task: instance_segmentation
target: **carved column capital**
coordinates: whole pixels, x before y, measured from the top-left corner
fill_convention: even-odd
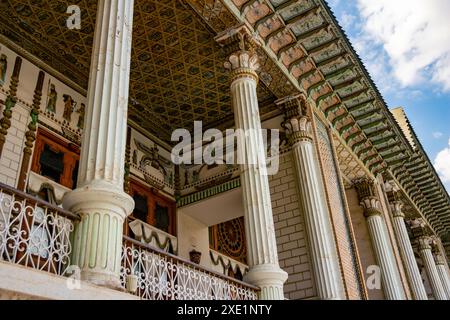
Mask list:
[[[418,241],[420,251],[421,250],[432,250],[433,240],[431,237],[427,236],[423,236],[419,237],[417,241]]]
[[[228,56],[224,66],[227,69],[231,72],[231,83],[241,78],[250,78],[258,82],[259,77],[257,72],[260,68],[258,55],[255,50],[261,45],[260,40],[251,32],[251,28],[245,24],[243,24],[219,34],[215,39],[224,49]]]
[[[375,192],[375,186],[374,182],[370,179],[366,178],[356,180],[352,182],[358,194],[360,204],[364,209],[364,213],[366,217],[377,216],[381,216],[382,212],[381,203]]]
[[[405,215],[403,211],[402,211],[404,207],[404,204],[402,200],[402,196],[400,190],[397,185],[393,182],[389,181],[385,183],[385,189],[393,216],[395,218],[399,217],[401,218],[405,218]]]
[[[403,211],[404,203],[401,201],[393,201],[395,202],[390,202],[390,205],[393,217],[396,218],[405,218],[405,215]]]
[[[308,105],[305,96],[301,94],[288,97],[279,100],[275,102],[284,114],[284,121],[282,125],[288,135],[290,144],[294,145],[302,141],[312,142],[313,140],[312,122],[308,114]]]

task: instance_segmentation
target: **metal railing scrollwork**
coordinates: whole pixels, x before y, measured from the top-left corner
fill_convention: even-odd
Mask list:
[[[211,271],[175,256],[153,248],[128,237],[124,237],[121,274],[122,285],[127,291],[147,300],[257,300],[259,289],[250,285]]]
[[[0,261],[21,265],[38,270],[64,276],[70,265],[70,257],[72,248],[70,238],[74,229],[74,221],[79,220],[78,216],[53,205],[3,184],[0,184]]]

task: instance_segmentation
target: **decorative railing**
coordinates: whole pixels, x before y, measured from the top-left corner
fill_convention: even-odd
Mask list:
[[[74,229],[74,221],[79,220],[78,216],[53,205],[3,184],[0,184],[0,260],[63,276],[70,266],[71,245],[70,238]]]
[[[175,256],[153,248],[128,237],[124,237],[124,243],[122,259],[121,277],[122,285],[127,291],[147,300],[258,300],[258,288],[204,268]]]

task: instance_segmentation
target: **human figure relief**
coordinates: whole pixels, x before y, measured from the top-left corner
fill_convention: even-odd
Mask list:
[[[63,94],[64,104],[64,109],[63,118],[69,123],[71,122],[72,114],[75,108],[75,102],[71,96],[66,94],[64,96]]]
[[[0,58],[0,86],[3,86],[5,82],[6,78],[7,64],[7,58],[5,54],[2,54]]]
[[[47,108],[46,108],[48,112],[55,113],[56,113],[56,107],[58,95],[54,84],[51,84],[50,87],[48,98]]]
[[[81,105],[77,112],[79,113],[79,117],[77,127],[80,129],[84,129],[84,125],[85,109],[85,104],[83,103],[81,103]]]

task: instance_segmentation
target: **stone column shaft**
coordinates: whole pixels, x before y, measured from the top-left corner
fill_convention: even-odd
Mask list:
[[[78,189],[68,194],[63,201],[65,208],[81,215],[82,220],[76,227],[73,246],[73,263],[81,268],[82,279],[104,286],[115,287],[120,286],[120,269],[124,218],[133,210],[134,202],[123,190],[125,159],[129,81],[131,52],[132,26],[134,0],[99,0],[88,94],[88,103],[81,151]]]
[[[308,243],[310,247],[311,259],[318,295],[321,300],[340,300],[345,299],[345,295],[336,246],[327,203],[324,196],[325,192],[313,142],[311,119],[305,115],[307,111],[306,101],[304,97],[296,97],[287,100],[278,102],[282,107],[285,114],[285,121],[283,125],[288,133],[297,174],[297,182],[307,231]]]
[[[381,270],[381,279],[385,295],[388,300],[404,300],[406,299],[398,268],[396,262],[391,242],[388,234],[386,222],[383,217],[381,204],[379,199],[376,195],[374,182],[365,178],[354,182],[359,196],[361,206],[365,209],[364,214],[366,218],[370,236],[377,261]]]
[[[228,61],[225,65],[231,72],[231,92],[235,118],[236,128],[242,130],[245,134],[238,135],[238,157],[242,161],[241,168],[241,177],[245,215],[245,224],[248,255],[249,271],[246,277],[246,281],[261,288],[261,300],[284,300],[283,284],[287,279],[287,273],[282,270],[279,265],[269,185],[266,164],[266,153],[263,141],[257,95],[257,88],[258,76],[256,72],[258,68],[258,58],[253,49],[247,47],[247,41],[251,41],[249,32],[245,26],[217,38],[218,43],[238,41],[239,49],[231,54]]]
[[[427,273],[434,296],[436,300],[446,300],[447,298],[441,279],[438,272],[432,252],[431,244],[432,240],[428,237],[421,237],[419,240],[420,253]]]
[[[404,214],[402,212],[402,204],[397,202],[391,204],[392,210],[394,214],[393,221],[394,232],[395,232],[399,246],[400,251],[405,267],[407,275],[413,295],[415,300],[428,300],[428,299],[421,275],[416,260],[411,242],[409,237],[404,218]]]
[[[435,262],[436,260],[436,266],[442,285],[447,297],[447,300],[450,300],[450,277],[447,270],[446,266],[446,262],[444,258],[441,254],[437,254],[436,257]]]
[[[381,270],[382,282],[386,297],[390,300],[404,300],[405,298],[400,279],[400,277],[393,254],[391,245],[388,238],[385,222],[381,215],[375,215],[367,217],[367,222],[375,253]]]

